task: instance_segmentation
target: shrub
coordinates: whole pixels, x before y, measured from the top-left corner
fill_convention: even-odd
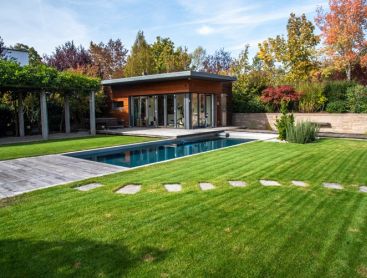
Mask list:
[[[342,100],[337,100],[335,101],[329,102],[326,107],[326,111],[330,113],[344,113],[348,111],[347,106],[347,105],[346,101]]]
[[[309,122],[300,122],[295,125],[293,124],[289,124],[286,129],[286,138],[288,142],[293,143],[304,144],[312,142],[316,140],[316,136],[319,130],[319,128],[316,124]]]
[[[360,85],[356,85],[356,86],[348,88],[347,93],[347,100],[349,111],[355,113],[367,113],[367,88],[364,86]]]
[[[301,92],[301,98],[299,104],[299,108],[300,112],[304,112],[308,113],[322,111],[324,108],[327,98],[325,97],[324,90],[325,86],[323,83],[317,82],[307,82],[305,83],[299,84],[297,88],[297,91]]]
[[[279,111],[279,109],[282,103],[293,104],[299,100],[301,95],[297,92],[295,90],[292,86],[284,85],[285,86],[269,87],[262,91],[261,100],[263,103],[271,105],[274,111]]]
[[[276,123],[275,125],[278,131],[278,138],[281,140],[286,140],[286,130],[288,126],[293,125],[294,125],[294,118],[293,114],[287,114],[287,104],[286,102],[282,102],[281,105],[281,113],[282,113],[281,117],[276,119]]]
[[[346,100],[347,98],[347,90],[351,87],[353,87],[357,85],[355,82],[351,81],[330,81],[325,84],[324,93],[329,102],[333,102],[339,100]]]

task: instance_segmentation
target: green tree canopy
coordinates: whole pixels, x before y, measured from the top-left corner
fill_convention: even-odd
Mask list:
[[[274,38],[270,38],[259,45],[258,57],[263,60],[268,70],[274,70],[276,63],[280,63],[286,72],[286,79],[289,81],[295,81],[306,80],[309,78],[310,74],[317,66],[317,56],[316,47],[320,40],[318,36],[313,33],[315,28],[312,22],[308,20],[304,14],[299,17],[292,13],[288,19],[287,30],[287,38],[278,35]]]

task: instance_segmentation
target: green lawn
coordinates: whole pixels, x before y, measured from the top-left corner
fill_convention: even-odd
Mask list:
[[[53,154],[90,149],[104,147],[128,144],[148,141],[157,139],[144,137],[124,136],[102,135],[91,137],[85,137],[65,139],[59,139],[44,141],[39,141],[24,143],[11,144],[0,146],[0,160],[5,160],[17,158]]]
[[[87,192],[80,192],[71,188],[77,184],[61,186],[35,192],[0,202],[0,268],[2,277],[63,277],[72,276],[95,277],[349,277],[367,277],[367,194],[358,192],[358,184],[367,184],[367,142],[359,141],[326,139],[314,144],[303,145],[262,142],[252,143],[108,176],[89,180],[101,182],[106,186]],[[142,183],[143,190],[136,195],[124,196],[117,195],[113,191],[126,183]],[[184,191],[180,193],[166,193],[161,183],[182,182]],[[262,187],[258,182],[259,178],[275,179],[283,183],[282,187]],[[342,183],[346,189],[341,191],[322,188],[320,184],[325,181]],[[201,181],[208,181],[216,184],[216,189],[202,193],[196,184]],[[226,182],[233,179],[242,179],[250,184],[245,188],[230,188]],[[300,188],[290,185],[292,179],[308,181],[310,188]]]

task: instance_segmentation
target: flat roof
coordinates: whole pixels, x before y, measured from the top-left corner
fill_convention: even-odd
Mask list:
[[[176,72],[157,74],[137,76],[131,77],[114,79],[106,80],[102,80],[101,85],[117,85],[138,83],[151,82],[156,82],[170,80],[194,79],[198,79],[216,81],[228,82],[229,81],[237,81],[236,77],[215,74],[203,72],[189,71],[179,71],[181,72]]]

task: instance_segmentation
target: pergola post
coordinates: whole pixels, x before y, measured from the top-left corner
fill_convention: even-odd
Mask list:
[[[41,92],[40,97],[41,119],[42,133],[42,138],[45,140],[47,140],[49,135],[48,124],[48,120],[47,105],[46,94],[45,92]]]
[[[95,110],[95,92],[93,91],[91,92],[90,93],[89,99],[90,113],[90,132],[92,136],[96,135],[96,127]]]
[[[65,122],[65,133],[67,133],[67,134],[71,132],[70,123],[70,108],[69,97],[68,95],[64,95],[64,106]]]
[[[19,135],[20,137],[24,137],[25,135],[24,118],[24,112],[23,95],[21,91],[18,95],[18,111],[19,129]]]

